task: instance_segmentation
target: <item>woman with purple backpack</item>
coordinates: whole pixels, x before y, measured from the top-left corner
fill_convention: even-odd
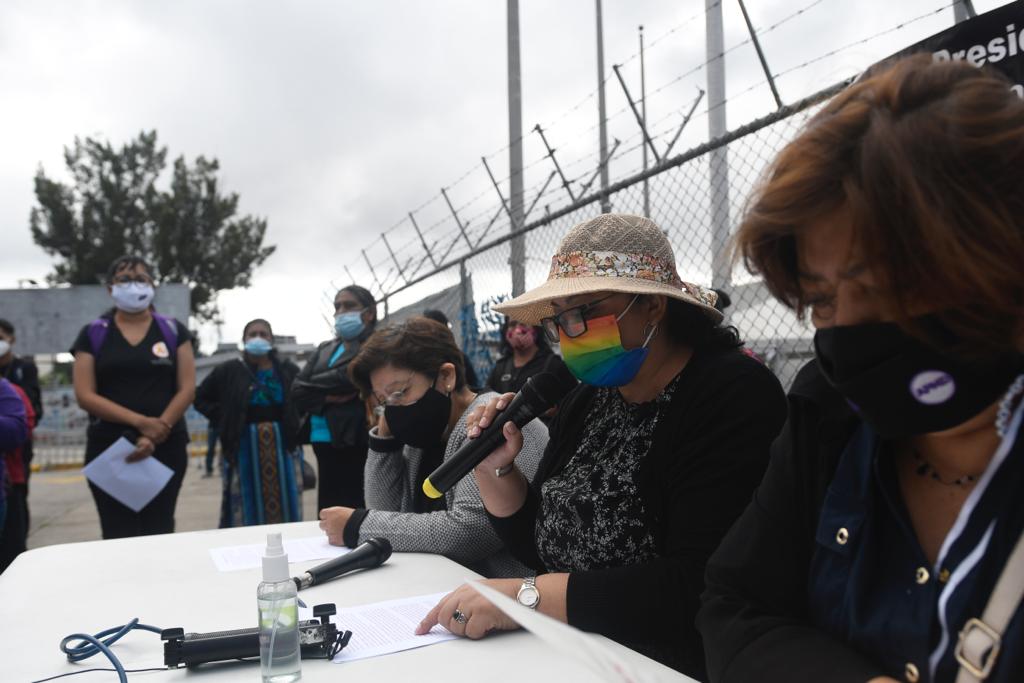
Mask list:
[[[183,415],[195,396],[195,368],[191,334],[179,321],[157,314],[153,308],[154,280],[151,267],[140,257],[126,255],[114,261],[107,274],[107,286],[116,306],[81,330],[71,350],[75,357],[73,379],[77,403],[90,415],[85,460],[92,461],[122,436],[136,445],[136,450],[127,458],[130,462],[152,456],[175,471],[170,481],[150,503],[136,512],[90,483],[105,539],[173,532],[176,501],[187,466],[188,435]]]

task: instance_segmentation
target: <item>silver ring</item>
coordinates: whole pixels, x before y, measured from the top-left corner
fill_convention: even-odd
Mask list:
[[[453,620],[461,624],[466,624],[469,618],[460,610],[456,608],[452,616]]]

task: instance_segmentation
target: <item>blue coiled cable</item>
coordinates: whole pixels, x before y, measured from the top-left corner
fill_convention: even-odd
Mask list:
[[[135,618],[126,624],[118,627],[110,628],[94,635],[80,633],[72,634],[64,638],[60,644],[61,651],[65,653],[69,662],[79,662],[100,653],[106,656],[118,674],[121,683],[127,683],[126,671],[117,657],[109,647],[133,630],[138,629],[160,634],[163,629],[153,626],[139,623],[139,619]],[[78,641],[75,645],[70,645],[73,641]]]

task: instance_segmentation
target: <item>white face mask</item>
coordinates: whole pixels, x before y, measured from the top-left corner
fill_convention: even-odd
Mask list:
[[[5,340],[0,340],[0,358],[4,357],[10,352],[12,347],[11,343]]]
[[[155,291],[152,285],[136,282],[113,284],[111,294],[118,309],[127,313],[138,313],[149,308],[155,295]]]

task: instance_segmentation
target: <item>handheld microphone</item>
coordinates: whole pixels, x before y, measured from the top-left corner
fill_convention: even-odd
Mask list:
[[[563,398],[576,384],[575,378],[566,370],[561,373],[543,372],[531,377],[506,408],[495,416],[494,421],[484,429],[477,438],[467,440],[452,457],[445,461],[426,478],[423,484],[423,491],[430,498],[439,498],[467,474],[488,455],[506,441],[503,431],[505,423],[512,422],[520,429],[533,419],[542,414]]]
[[[328,581],[355,570],[375,568],[381,565],[391,556],[392,550],[391,544],[386,538],[371,538],[348,553],[309,569],[299,577],[292,577],[297,589],[301,590]]]

